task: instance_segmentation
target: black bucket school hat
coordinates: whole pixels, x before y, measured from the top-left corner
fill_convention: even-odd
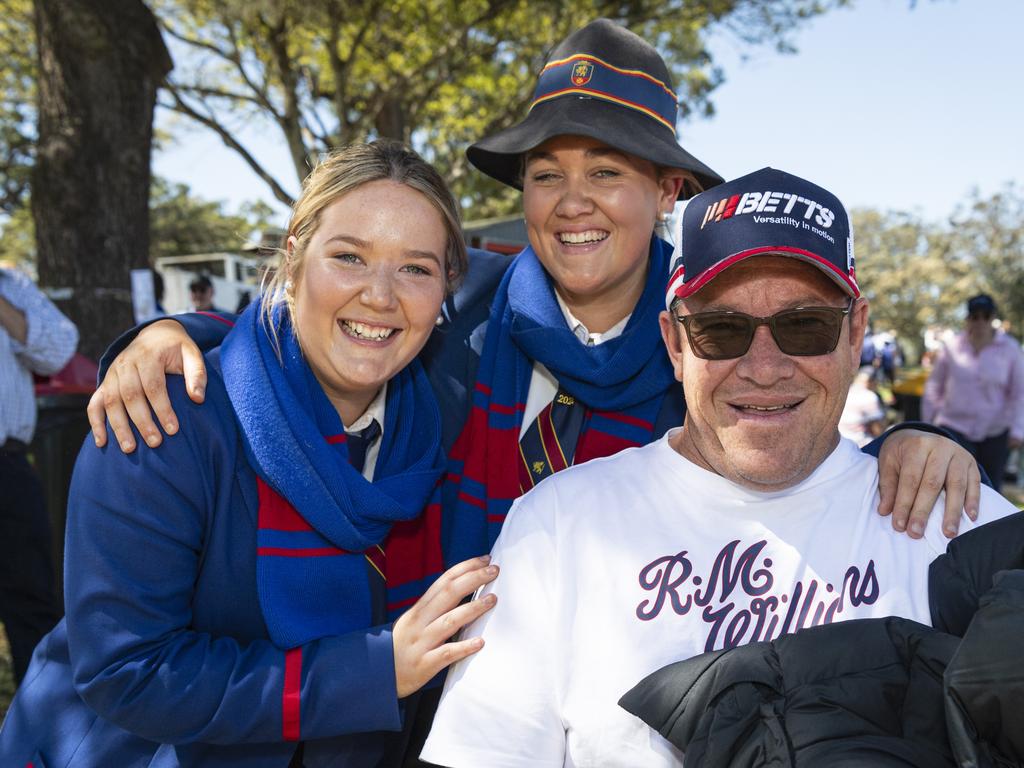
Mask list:
[[[527,118],[517,124],[469,146],[466,156],[477,169],[509,186],[521,189],[521,155],[554,136],[577,135],[588,137],[661,166],[691,171],[705,190],[723,182],[723,178],[680,146],[676,140],[677,101],[668,69],[658,52],[645,40],[609,19],[598,19],[570,35],[555,49],[539,77]],[[684,184],[679,198],[687,197],[695,192]]]

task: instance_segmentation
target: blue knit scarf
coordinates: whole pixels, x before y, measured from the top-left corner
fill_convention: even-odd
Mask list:
[[[306,363],[284,308],[274,310],[281,355],[279,360],[261,316],[259,299],[241,315],[235,328],[223,342],[221,357],[225,385],[243,432],[245,453],[261,484],[260,526],[257,535],[257,584],[260,603],[270,636],[279,647],[291,648],[317,638],[368,627],[372,610],[364,551],[387,547],[392,529],[402,528],[404,557],[387,579],[389,607],[407,608],[442,570],[436,531],[417,530],[429,501],[436,510],[437,484],[444,467],[439,414],[427,377],[416,360],[389,381],[382,440],[372,484],[349,464],[342,422]],[[422,542],[420,561],[411,563],[409,539],[418,537],[434,539]]]
[[[665,353],[659,331],[658,316],[664,305],[664,283],[673,247],[654,236],[650,245],[647,280],[642,294],[621,336],[598,345],[585,347],[567,326],[550,279],[530,247],[517,255],[495,295],[474,389],[470,416],[451,453],[444,491],[446,551],[450,562],[489,551],[513,500],[521,494],[516,462],[519,436],[534,361],[544,364],[563,388],[589,408],[576,448],[574,463],[612,454],[624,448],[649,442],[666,397],[679,397],[669,359]]]

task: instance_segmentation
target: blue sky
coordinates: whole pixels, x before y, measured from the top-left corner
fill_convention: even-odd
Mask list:
[[[766,48],[748,50],[744,61],[738,41],[721,34],[712,41],[712,50],[726,72],[726,81],[715,93],[716,116],[681,126],[681,144],[729,179],[768,165],[801,175],[835,191],[848,206],[912,211],[936,222],[950,216],[975,186],[987,196],[1011,181],[1024,188],[1024,0],[919,0],[911,10],[910,0],[858,0],[854,8],[835,11],[814,21],[795,36],[797,55],[780,55]],[[189,184],[203,198],[226,200],[231,207],[251,198],[271,199],[260,181],[216,139],[201,130],[192,130],[176,144],[155,156],[155,172]],[[291,180],[282,143],[268,130],[246,137],[261,153],[272,152],[281,177]]]

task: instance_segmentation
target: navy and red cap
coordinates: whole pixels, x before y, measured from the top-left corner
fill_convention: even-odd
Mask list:
[[[804,179],[776,169],[765,168],[713,188],[694,197],[686,205],[675,227],[675,248],[666,298],[667,307],[676,298],[685,298],[693,294],[726,269],[755,255],[779,255],[798,259],[817,266],[848,295],[855,298],[861,295],[856,281],[852,229],[847,211],[839,199],[829,191]]]

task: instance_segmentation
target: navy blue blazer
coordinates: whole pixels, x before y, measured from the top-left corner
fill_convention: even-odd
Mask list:
[[[67,618],[39,644],[0,734],[0,766],[63,768],[67,766],[240,766],[285,768],[297,745],[284,740],[284,695],[298,696],[305,766],[376,766],[402,726],[402,711],[396,695],[390,624],[309,642],[301,648],[301,677],[285,677],[285,651],[270,643],[258,601],[256,578],[257,493],[255,476],[243,454],[240,431],[212,354],[206,404],[196,407],[186,395],[181,377],[170,377],[168,389],[182,428],[155,451],[139,439],[137,452],[124,456],[112,438],[102,451],[87,438],[74,471],[68,510],[66,584]],[[324,594],[325,602],[344,597]]]

